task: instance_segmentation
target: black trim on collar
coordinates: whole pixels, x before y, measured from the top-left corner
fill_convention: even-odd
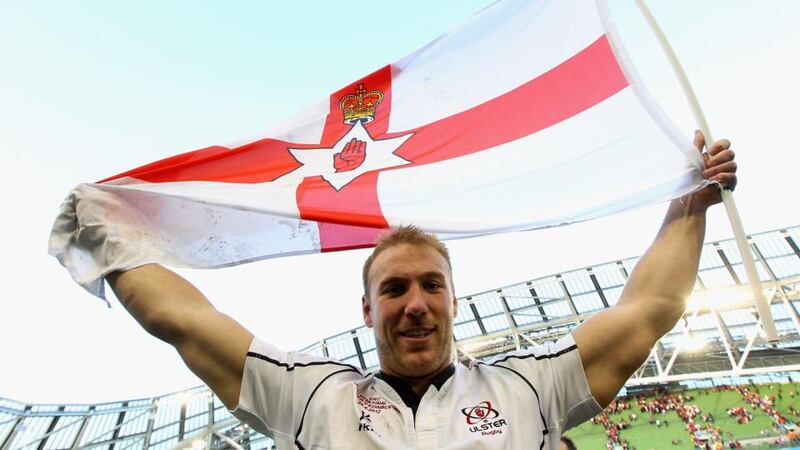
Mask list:
[[[444,384],[455,372],[455,365],[451,363],[451,364],[444,369],[432,379],[432,383],[438,390],[442,390],[441,389]]]
[[[381,370],[375,374],[375,377],[384,381],[393,389],[394,389],[406,405],[411,409],[415,417],[421,398],[413,390],[410,383],[405,379],[391,375]],[[455,365],[451,363],[431,380],[431,384],[435,386],[437,390],[440,390],[444,384],[455,372]]]

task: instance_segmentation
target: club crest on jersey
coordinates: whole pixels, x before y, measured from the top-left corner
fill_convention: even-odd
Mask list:
[[[412,134],[383,139],[374,139],[365,125],[375,120],[379,104],[384,100],[384,93],[378,89],[369,90],[360,82],[354,92],[342,96],[337,104],[342,113],[343,123],[351,126],[348,132],[330,148],[288,148],[289,152],[301,166],[275,181],[284,181],[300,179],[307,177],[320,176],[338,191],[364,173],[408,164],[412,163],[394,153]]]
[[[501,418],[498,410],[492,407],[491,401],[483,401],[474,406],[463,408],[461,411],[465,417],[466,423],[469,427],[469,431],[473,433],[481,433],[481,435],[489,435],[502,434],[502,428],[507,426],[506,420]]]

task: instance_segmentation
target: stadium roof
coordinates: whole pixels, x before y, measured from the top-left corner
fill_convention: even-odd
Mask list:
[[[773,346],[764,339],[736,245],[732,240],[708,243],[703,248],[698,279],[686,313],[673,330],[660,340],[648,359],[630,380],[627,386],[712,378],[728,380],[737,377],[779,372],[800,372],[800,247],[800,227],[795,227],[751,235],[750,245],[779,332],[780,342]],[[197,387],[186,391],[154,398],[85,405],[27,404],[0,398],[0,450],[16,449],[237,448],[272,449],[273,441],[237,421],[206,387]],[[630,258],[559,273],[464,297],[458,299],[458,316],[455,322],[456,356],[462,362],[490,357],[505,352],[556,339],[567,333],[592,314],[615,304],[638,258]],[[316,355],[332,357],[371,370],[378,366],[372,330],[360,326],[320,341],[302,350]]]
[[[763,337],[739,252],[733,239],[704,244],[697,282],[684,317],[658,344],[648,360],[629,384],[664,382],[714,376],[731,376],[780,370],[800,370],[800,357],[795,349],[800,343],[800,247],[800,226],[752,235],[749,240],[760,278],[765,288],[780,339],[779,345],[769,345]],[[460,298],[454,327],[458,360],[484,359],[502,353],[553,340],[567,333],[595,312],[613,306],[618,300],[627,277],[638,261],[638,257],[609,262],[551,275]],[[335,358],[369,370],[378,365],[372,330],[362,326],[322,340],[304,349],[308,353]]]

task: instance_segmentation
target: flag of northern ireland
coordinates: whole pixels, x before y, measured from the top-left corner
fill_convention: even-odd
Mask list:
[[[238,147],[215,146],[170,157],[78,188],[67,198],[51,234],[50,249],[78,282],[95,294],[102,295],[102,278],[107,272],[147,262],[194,268],[220,267],[285,255],[343,250],[371,246],[382,231],[410,223],[449,238],[553,226],[589,219],[673,198],[702,187],[701,159],[687,138],[677,131],[645,91],[614,30],[603,0],[501,0],[422,48],[343,87],[313,107],[264,134],[264,138]],[[81,234],[101,225],[138,252],[120,260],[101,253],[93,239],[81,239]]]

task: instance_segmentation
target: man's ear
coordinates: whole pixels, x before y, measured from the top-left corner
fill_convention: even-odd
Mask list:
[[[370,328],[373,326],[371,314],[371,306],[369,298],[365,295],[362,295],[362,310],[364,322],[367,327]]]
[[[450,284],[451,282],[451,293],[453,300],[453,316],[454,320],[457,316],[458,312],[458,299],[455,294],[455,290],[451,279]]]

